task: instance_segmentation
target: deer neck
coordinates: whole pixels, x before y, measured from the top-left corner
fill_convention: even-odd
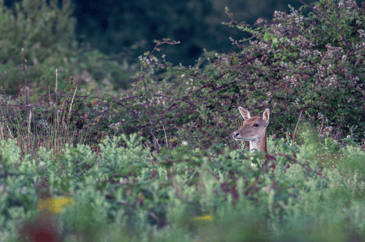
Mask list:
[[[267,155],[267,139],[266,132],[265,130],[264,136],[260,138],[255,141],[249,141],[250,147],[250,151],[252,152],[256,149],[258,151],[265,152]]]

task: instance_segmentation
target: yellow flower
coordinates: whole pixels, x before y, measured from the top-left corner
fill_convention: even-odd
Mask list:
[[[40,200],[38,205],[38,209],[42,211],[43,210],[47,210],[52,213],[59,213],[64,210],[62,208],[63,206],[68,204],[73,205],[75,204],[73,200],[69,198],[65,197],[61,197],[56,199],[49,198],[45,200]]]
[[[204,215],[206,216],[199,217],[195,217],[192,219],[196,220],[207,221],[205,220],[212,221],[213,221],[213,217],[212,217],[209,215]]]

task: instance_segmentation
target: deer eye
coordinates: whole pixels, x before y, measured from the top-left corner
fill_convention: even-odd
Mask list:
[[[256,123],[252,126],[255,127],[259,127],[259,124]]]

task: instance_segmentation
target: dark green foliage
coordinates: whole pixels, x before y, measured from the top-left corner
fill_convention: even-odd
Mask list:
[[[356,142],[360,142],[365,126],[364,66],[363,64],[365,35],[361,26],[365,25],[364,8],[359,8],[354,2],[324,1],[313,5],[314,12],[307,17],[302,16],[298,11],[291,9],[291,15],[276,11],[272,25],[263,21],[252,26],[244,23],[237,23],[227,8],[227,12],[232,21],[226,24],[253,34],[254,39],[248,47],[239,45],[237,40],[231,40],[243,50],[239,53],[231,52],[227,54],[221,54],[209,52],[202,56],[194,67],[173,67],[167,62],[159,63],[153,53],[146,53],[142,60],[144,71],[135,76],[137,82],[133,84],[134,94],[139,98],[126,100],[124,105],[134,105],[132,109],[141,112],[137,121],[140,126],[147,127],[146,123],[152,124],[146,134],[158,137],[157,140],[163,140],[166,132],[168,137],[178,136],[180,140],[185,140],[200,147],[209,147],[217,143],[229,143],[231,139],[228,135],[238,128],[241,122],[237,109],[238,105],[245,107],[259,116],[266,106],[271,110],[269,133],[275,133],[277,137],[293,137],[299,114],[303,114],[301,121],[310,119],[313,125],[317,126],[321,136],[327,132],[336,139],[348,135]],[[166,69],[164,81],[156,84],[163,77],[153,74]],[[132,116],[127,124],[136,124]],[[169,41],[157,42],[156,47]],[[233,121],[237,116],[239,121]]]
[[[184,1],[172,0],[144,0],[122,1],[111,0],[95,1],[80,0],[74,1],[75,11],[74,16],[79,20],[76,29],[79,40],[91,42],[92,46],[106,53],[118,53],[126,47],[130,47],[136,42],[143,40],[145,44],[140,51],[147,51],[153,48],[152,39],[161,39],[167,37],[181,42],[180,47],[170,46],[162,46],[163,54],[167,54],[167,60],[176,65],[180,63],[184,65],[194,65],[196,60],[203,52],[203,48],[227,53],[232,47],[228,39],[230,35],[235,38],[250,36],[247,34],[238,32],[220,25],[225,16],[223,9],[226,5],[233,9],[237,17],[251,23],[255,22],[259,16],[271,20],[273,9],[287,11],[288,2],[299,8],[301,2],[286,0],[275,1],[269,0],[263,0],[256,2],[237,0],[222,0],[218,1],[212,0],[188,0]],[[132,57],[135,59],[141,54],[135,53]],[[313,0],[306,0],[307,3],[313,3]]]
[[[129,74],[126,69],[122,70],[120,66],[116,61],[108,60],[112,57],[102,54],[97,50],[92,51],[87,45],[79,46],[76,40],[75,33],[75,19],[71,16],[72,10],[70,6],[70,0],[66,0],[62,1],[62,8],[57,5],[58,0],[50,0],[48,5],[46,0],[25,0],[16,4],[15,11],[8,9],[4,4],[4,0],[0,0],[0,30],[1,34],[0,49],[0,77],[5,71],[6,73],[1,80],[1,86],[6,90],[8,94],[17,94],[21,88],[27,85],[38,94],[43,94],[48,92],[49,86],[54,90],[55,84],[56,68],[58,71],[59,84],[58,88],[62,90],[65,88],[60,80],[73,76],[78,80],[78,84],[82,84],[86,86],[85,82],[90,81],[80,75],[84,73],[90,74],[91,82],[95,79],[99,81],[106,80],[116,86],[125,88],[128,82]],[[26,67],[28,82],[26,85],[23,66],[23,59]],[[24,57],[22,57],[22,50],[24,50]]]

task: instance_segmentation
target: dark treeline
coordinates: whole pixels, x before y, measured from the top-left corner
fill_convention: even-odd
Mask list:
[[[77,1],[73,0],[74,14],[77,20],[76,34],[79,42],[89,42],[92,46],[107,54],[113,53],[117,54],[137,43],[139,47],[131,57],[132,62],[137,61],[137,57],[147,51],[152,50],[154,44],[152,40],[166,38],[182,42],[177,46],[162,46],[161,54],[165,54],[167,60],[174,64],[193,65],[195,61],[200,55],[205,47],[208,51],[227,52],[231,50],[238,51],[237,47],[231,45],[229,37],[237,40],[249,37],[246,33],[240,32],[235,29],[222,25],[221,22],[230,22],[223,9],[227,6],[237,21],[244,21],[252,25],[260,17],[267,20],[271,20],[275,10],[289,13],[288,3],[297,9],[302,5],[299,1],[287,0],[279,0],[275,1],[269,0],[254,1],[230,0],[141,0],[109,0],[97,1],[81,0]],[[12,7],[17,0],[5,0],[5,4]],[[310,5],[314,0],[305,0]],[[357,1],[360,7],[362,1]]]

